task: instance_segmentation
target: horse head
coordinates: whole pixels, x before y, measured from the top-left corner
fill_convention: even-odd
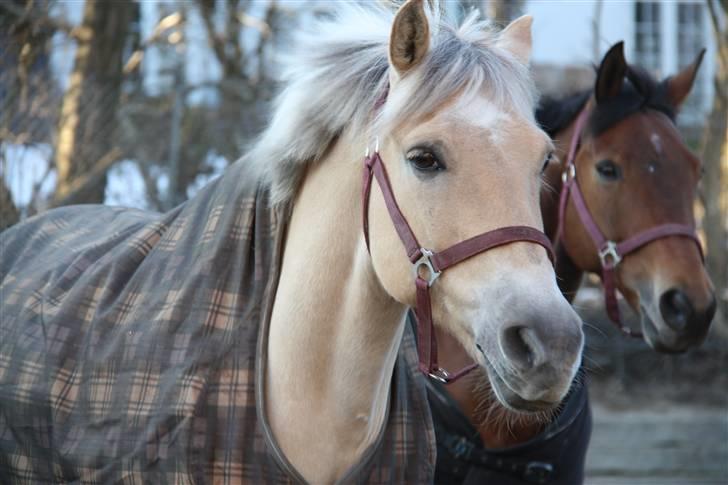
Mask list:
[[[505,226],[524,225],[542,229],[539,201],[540,176],[553,148],[548,136],[536,125],[533,114],[533,89],[527,70],[531,48],[531,17],[521,17],[495,36],[472,18],[457,33],[432,25],[421,1],[410,1],[400,8],[393,23],[389,45],[389,91],[374,131],[381,136],[379,153],[389,175],[393,193],[414,234],[426,248],[441,250],[473,236]],[[508,408],[523,411],[539,411],[556,406],[565,395],[580,364],[583,341],[581,322],[559,291],[547,253],[535,244],[516,242],[488,250],[443,272],[431,289],[433,320],[452,334],[475,361],[486,370],[498,399]],[[378,280],[390,296],[404,305],[417,306],[411,263],[402,256],[402,242],[390,218],[383,193],[374,190],[368,209],[371,261]]]
[[[621,41],[609,50],[599,67],[593,95],[586,108],[590,113],[581,135],[581,140],[574,162],[579,185],[593,219],[607,240],[622,241],[656,227],[667,225],[695,228],[693,208],[701,171],[701,161],[688,149],[675,124],[675,116],[691,90],[704,53],[700,53],[693,63],[674,76],[658,81],[645,71],[626,62]],[[703,263],[700,245],[695,238],[669,234],[655,239],[614,261],[615,285],[633,308],[642,314],[642,328],[645,339],[656,351],[679,352],[700,344],[704,339],[716,309],[714,290]],[[577,220],[580,216],[572,200],[566,208],[562,243],[571,259],[582,269],[599,273],[602,265],[586,227]]]

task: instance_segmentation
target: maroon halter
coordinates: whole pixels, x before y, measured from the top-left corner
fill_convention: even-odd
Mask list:
[[[478,366],[474,363],[454,373],[450,373],[438,365],[436,336],[434,332],[429,288],[444,270],[484,251],[514,242],[523,241],[539,244],[546,249],[553,263],[554,258],[551,243],[545,234],[535,228],[524,226],[513,226],[496,229],[460,242],[442,251],[436,252],[426,249],[421,246],[396,202],[386,170],[377,149],[371,156],[367,152],[364,161],[362,203],[363,217],[363,230],[366,243],[369,249],[368,207],[373,176],[378,182],[387,208],[396,230],[405,247],[407,256],[413,265],[413,273],[416,289],[416,303],[415,312],[418,329],[419,370],[427,375],[444,383],[452,383]],[[427,274],[424,278],[422,272]]]
[[[629,238],[618,243],[606,238],[595,222],[587,206],[577,181],[575,159],[582,135],[583,129],[590,112],[585,108],[578,117],[571,141],[564,171],[562,175],[563,186],[560,194],[559,211],[559,226],[555,240],[559,240],[563,235],[563,226],[565,222],[565,213],[570,194],[578,215],[591,238],[598,252],[601,268],[601,276],[604,289],[606,310],[609,317],[624,334],[634,337],[642,337],[641,333],[632,330],[622,323],[618,306],[615,271],[624,256],[657,239],[674,236],[685,237],[694,240],[703,258],[702,247],[694,228],[688,225],[673,223],[662,224],[645,230]]]

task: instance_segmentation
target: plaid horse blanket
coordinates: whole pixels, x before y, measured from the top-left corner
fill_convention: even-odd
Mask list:
[[[299,483],[303,481],[274,444],[263,413],[261,363],[265,361],[267,324],[278,280],[289,207],[270,207],[267,189],[247,177],[243,162],[238,162],[186,203],[165,214],[99,206],[62,207],[31,219],[0,233],[0,483],[230,483]],[[424,384],[418,372],[414,338],[408,325],[395,369],[386,425],[378,440],[340,482],[345,483],[431,483],[435,459],[434,435]]]

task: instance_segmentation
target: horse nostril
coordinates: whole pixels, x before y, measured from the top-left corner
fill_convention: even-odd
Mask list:
[[[541,359],[541,345],[534,331],[524,326],[514,326],[506,329],[502,332],[500,342],[502,350],[507,359],[511,361],[516,367],[525,370],[531,369],[537,365]]]
[[[694,309],[687,295],[678,289],[672,289],[665,292],[660,298],[660,311],[666,324],[674,330],[678,332],[684,332],[689,323],[692,319],[694,314]]]

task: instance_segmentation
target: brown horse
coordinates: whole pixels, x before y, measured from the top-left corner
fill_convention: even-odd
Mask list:
[[[551,163],[545,174],[541,200],[545,231],[556,245],[556,266],[560,289],[571,302],[585,272],[605,274],[592,233],[585,227],[590,217],[607,241],[624,241],[645,233],[655,237],[628,254],[618,254],[616,260],[606,260],[608,270],[613,269],[614,285],[640,317],[644,340],[658,352],[682,352],[703,342],[717,306],[713,288],[703,264],[701,250],[694,237],[693,204],[701,170],[699,159],[686,147],[675,125],[676,114],[692,88],[703,54],[678,74],[659,83],[643,70],[626,63],[621,42],[611,48],[600,65],[593,91],[579,93],[563,100],[542,102],[536,118],[555,141],[558,163]],[[575,385],[582,410],[573,407],[569,423],[580,428],[570,434],[561,428],[550,434],[553,424],[544,424],[544,417],[512,412],[498,405],[484,379],[471,376],[447,387],[432,385],[431,399],[438,438],[438,482],[519,483],[530,480],[569,484],[583,480],[583,462],[590,432],[590,418],[584,385]],[[468,358],[453,338],[438,330],[441,358],[446,367],[456,368],[468,364]],[[503,353],[517,352],[536,357],[540,349],[521,333],[503,347]],[[560,211],[560,196],[565,181],[576,177],[587,211],[577,209],[573,191]],[[527,443],[552,448],[549,456],[539,457]],[[531,463],[524,463],[524,454],[528,452]],[[609,312],[613,320],[619,320],[618,313]],[[447,408],[454,398],[456,408]],[[658,227],[657,235],[648,233]],[[569,160],[571,144],[574,152]],[[464,421],[466,417],[475,428]]]

